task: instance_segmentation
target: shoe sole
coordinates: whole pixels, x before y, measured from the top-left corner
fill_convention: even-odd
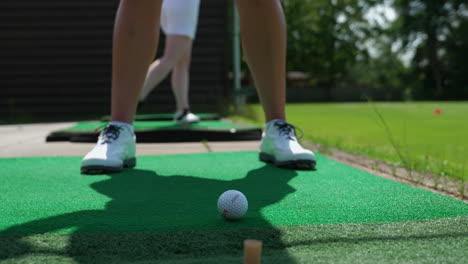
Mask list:
[[[314,170],[316,165],[316,161],[314,160],[302,160],[280,161],[276,161],[275,157],[272,155],[265,153],[261,152],[259,155],[259,159],[264,162],[273,164],[278,167],[290,169],[303,170]]]
[[[99,174],[114,173],[122,171],[125,168],[132,168],[136,166],[136,158],[131,158],[123,161],[123,166],[119,167],[112,167],[108,166],[96,165],[82,166],[81,169],[81,173],[84,174]]]

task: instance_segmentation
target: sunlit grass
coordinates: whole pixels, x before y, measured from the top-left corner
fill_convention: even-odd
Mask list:
[[[304,131],[304,139],[330,147],[335,147],[369,157],[379,159],[395,165],[401,165],[413,170],[431,172],[439,175],[468,181],[468,102],[413,102],[407,103],[330,103],[288,104],[287,109],[288,121]],[[263,113],[260,105],[249,105],[247,110],[249,119],[259,124],[263,123]],[[440,114],[434,114],[435,109],[440,109]],[[389,126],[387,131],[384,125],[382,119]],[[393,137],[394,145],[391,144],[390,137]]]

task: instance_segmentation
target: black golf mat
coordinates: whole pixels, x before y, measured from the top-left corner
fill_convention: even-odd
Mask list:
[[[208,141],[219,141],[260,140],[262,131],[261,128],[256,126],[235,124],[230,122],[210,120],[187,125],[178,124],[173,121],[134,121],[134,127],[136,136],[138,142],[190,142],[207,140]],[[81,122],[70,128],[53,132],[48,135],[46,139],[47,142],[63,141],[80,142],[96,142],[100,132],[106,127],[107,122]]]
[[[173,120],[174,116],[174,113],[156,113],[152,114],[137,114],[135,117],[135,121],[168,121]],[[222,117],[218,114],[214,113],[196,113],[197,116],[202,120],[220,120],[221,118]],[[110,116],[103,116],[100,121],[108,121],[110,120]]]

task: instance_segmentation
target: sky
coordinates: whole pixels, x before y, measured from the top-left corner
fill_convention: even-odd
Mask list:
[[[387,28],[393,21],[397,19],[397,14],[395,10],[392,6],[394,0],[386,0],[383,4],[375,6],[376,7],[371,8],[365,16],[368,21],[373,25],[376,25],[382,28]],[[410,62],[414,55],[415,48],[413,49],[409,49],[399,56],[401,60],[407,67],[410,63]],[[374,48],[372,41],[369,41],[366,46],[371,56],[378,56],[379,53],[377,49]],[[395,42],[393,48],[397,49],[401,43]],[[418,45],[412,45],[415,47]]]

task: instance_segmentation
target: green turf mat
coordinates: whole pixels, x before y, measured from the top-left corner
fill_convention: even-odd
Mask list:
[[[247,238],[261,239],[264,243],[262,263],[284,264],[310,263],[459,263],[468,257],[468,205],[457,200],[380,178],[336,162],[318,154],[318,171],[294,171],[281,169],[258,162],[256,152],[238,152],[138,157],[138,167],[118,174],[94,176],[79,174],[80,157],[22,158],[0,159],[2,174],[0,182],[0,262],[5,263],[158,263],[178,264],[199,263],[242,263],[242,241]],[[228,189],[239,189],[245,193],[250,202],[248,215],[241,222],[225,222],[216,212],[217,195]]]
[[[136,169],[130,169],[119,174],[95,176],[81,175],[79,169],[81,158],[76,157],[0,159],[2,174],[0,187],[2,211],[0,230],[9,233],[33,232],[44,233],[50,232],[65,233],[73,232],[84,233],[125,231],[158,232],[162,231],[219,230],[258,227],[321,224],[391,222],[444,218],[468,215],[468,206],[464,202],[384,179],[339,163],[318,154],[318,171],[296,171],[281,169],[258,162],[257,152],[238,152],[234,153],[214,153],[139,157]],[[249,200],[249,211],[242,221],[234,223],[224,221],[216,212],[216,202],[219,195],[227,189],[241,190]]]

